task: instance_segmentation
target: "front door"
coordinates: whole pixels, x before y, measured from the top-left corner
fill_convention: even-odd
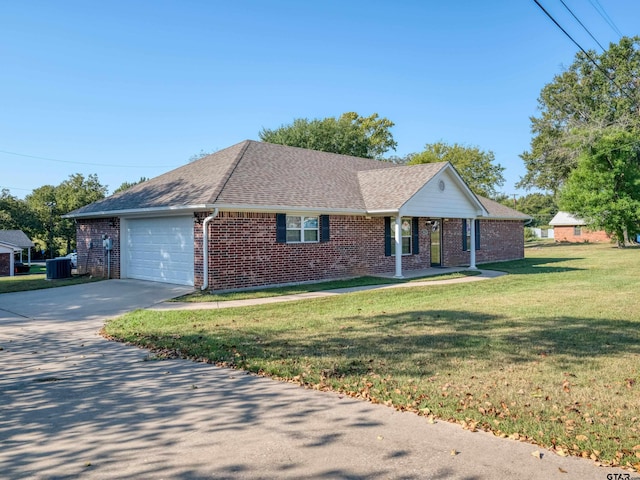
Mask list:
[[[441,266],[442,262],[441,253],[441,219],[437,219],[435,220],[431,220],[430,223],[431,233],[430,231],[431,243],[430,249],[431,263],[431,267],[437,267]]]

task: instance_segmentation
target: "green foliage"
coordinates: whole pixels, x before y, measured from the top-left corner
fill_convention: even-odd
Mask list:
[[[25,201],[11,195],[8,189],[3,189],[0,193],[0,229],[7,230],[23,230],[27,236],[31,236],[35,234],[40,225],[33,217],[28,206]]]
[[[492,198],[498,194],[496,187],[504,185],[503,172],[506,168],[494,163],[495,157],[492,151],[484,151],[476,147],[465,146],[455,143],[451,145],[441,142],[426,144],[423,152],[408,155],[408,165],[441,162],[451,162],[473,192],[479,195]]]
[[[544,225],[548,225],[552,218],[559,210],[553,195],[536,192],[529,194],[517,199],[515,207],[512,205],[506,205],[514,208],[523,213],[530,215],[534,219],[528,226],[537,227]]]
[[[282,126],[274,130],[263,128],[259,133],[260,139],[265,142],[292,146],[321,151],[348,155],[367,158],[381,158],[384,153],[391,149],[395,150],[397,144],[394,140],[390,130],[395,124],[386,118],[379,118],[377,112],[368,117],[362,117],[353,111],[342,114],[339,118],[331,117],[310,120],[305,118],[295,119],[292,124]]]
[[[93,202],[104,198],[107,192],[107,187],[102,185],[95,174],[91,174],[87,177],[81,174],[74,174],[57,186],[47,185],[37,188],[24,198],[25,215],[22,219],[19,228],[29,233],[32,240],[40,245],[54,249],[53,256],[57,255],[61,250],[66,248],[66,253],[70,252],[75,245],[76,238],[75,223],[70,219],[63,219],[62,215]],[[53,244],[50,243],[53,236]]]
[[[559,190],[577,164],[579,154],[603,128],[615,126],[631,131],[640,131],[640,100],[638,80],[640,76],[640,37],[623,37],[618,44],[611,44],[608,50],[599,55],[595,51],[588,54],[602,67],[598,69],[583,52],[579,52],[571,66],[563,73],[554,77],[553,81],[544,87],[538,100],[540,116],[531,118],[532,141],[530,150],[520,155],[528,171],[517,186],[528,188],[538,188],[555,193]]]
[[[562,209],[570,212],[585,220],[590,228],[597,230],[604,230],[618,240],[619,245],[628,244],[630,235],[634,235],[640,231],[640,137],[620,129],[609,129],[592,142],[591,146],[582,153],[578,160],[577,167],[573,170],[560,193],[560,204]]]
[[[148,180],[150,180],[146,177],[142,176],[138,181],[130,182],[125,181],[117,188],[113,191],[113,194],[115,194],[126,190],[136,185],[144,182]]]
[[[199,153],[194,154],[189,157],[188,162],[191,163],[196,161],[209,155],[214,152],[209,152],[202,149],[201,149]],[[139,183],[141,182],[136,182]]]

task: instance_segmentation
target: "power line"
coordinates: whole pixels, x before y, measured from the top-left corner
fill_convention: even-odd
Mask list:
[[[0,185],[0,189],[15,190],[32,191],[32,189],[21,188],[17,187],[12,187],[4,185]]]
[[[582,27],[591,37],[600,47],[602,51],[606,50],[590,31],[580,20],[574,13],[566,4],[563,0],[559,0],[562,4]]]
[[[598,0],[588,0],[597,12],[605,21],[619,37],[623,37],[623,35],[610,17],[605,10],[601,5]]]
[[[536,4],[559,29],[582,51],[590,62],[599,70],[603,73],[608,80],[614,84],[623,95],[633,102],[635,101],[614,79],[610,77],[608,72],[601,65],[568,33],[548,11],[540,4],[538,0],[533,0]]]
[[[25,154],[3,150],[0,150],[0,153],[17,156],[37,159],[61,163],[84,165],[93,166],[109,167],[118,168],[172,168],[176,165],[132,165],[110,164],[104,164],[87,162],[83,162],[64,160],[50,158]]]

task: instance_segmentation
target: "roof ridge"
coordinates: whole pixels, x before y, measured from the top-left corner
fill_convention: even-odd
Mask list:
[[[225,188],[240,162],[252,141],[250,140],[246,140],[239,143],[245,143],[245,144],[238,153],[232,163],[227,172],[226,177],[223,184],[219,188],[217,192],[212,195],[210,203],[215,203],[223,192]]]

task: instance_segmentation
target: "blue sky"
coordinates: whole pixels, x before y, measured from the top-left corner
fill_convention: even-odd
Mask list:
[[[0,17],[0,186],[20,198],[44,184],[56,185],[75,173],[94,174],[112,191],[123,182],[156,176],[186,163],[193,154],[221,149],[247,139],[258,139],[258,131],[290,123],[295,118],[322,118],[353,110],[366,117],[374,112],[395,122],[392,132],[398,144],[397,155],[421,151],[425,144],[442,140],[475,146],[495,152],[496,161],[506,167],[504,193],[522,195],[514,186],[525,172],[519,154],[530,147],[530,115],[535,115],[540,89],[572,62],[577,49],[531,0],[461,1],[456,2],[352,0],[299,1],[208,1],[204,0],[83,2],[85,1],[2,2]],[[623,35],[639,35],[640,1],[614,0],[564,0],[604,47],[620,38],[593,6],[601,5]],[[558,0],[539,0],[584,48],[599,49]]]

